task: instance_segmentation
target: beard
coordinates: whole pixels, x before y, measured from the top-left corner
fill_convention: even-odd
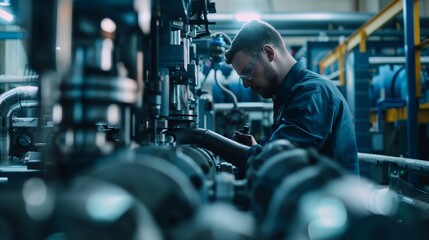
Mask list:
[[[264,61],[262,61],[263,67],[266,69],[264,73],[264,77],[266,80],[266,84],[259,92],[262,98],[267,99],[271,98],[277,93],[278,89],[278,83],[277,83],[279,75],[274,70],[269,64]]]

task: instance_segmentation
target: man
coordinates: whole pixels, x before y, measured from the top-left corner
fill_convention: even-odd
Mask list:
[[[303,63],[296,61],[287,50],[284,42],[279,32],[270,25],[262,21],[252,21],[245,24],[233,40],[231,46],[225,54],[226,63],[231,64],[242,80],[245,87],[257,92],[264,98],[273,98],[274,119],[270,141],[278,139],[286,139],[300,147],[315,147],[320,153],[332,158],[345,168],[354,173],[359,174],[355,133],[351,115],[346,101],[336,86],[327,78],[306,69]],[[253,136],[237,132],[233,139],[250,147],[258,145]]]

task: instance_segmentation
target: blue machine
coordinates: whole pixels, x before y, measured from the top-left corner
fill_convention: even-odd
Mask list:
[[[384,98],[401,99],[406,100],[407,96],[407,79],[405,66],[401,65],[383,65],[378,67],[378,74],[373,77],[371,85],[369,90],[370,106],[373,107],[377,107],[377,102],[380,98]],[[421,72],[421,78],[422,94],[424,95],[426,90],[428,89],[428,81],[425,76],[424,72]],[[381,95],[384,88],[384,96]]]
[[[234,93],[237,98],[238,102],[259,102],[260,98],[258,94],[254,92],[249,89],[244,88],[242,81],[238,78],[239,77],[235,78],[232,77],[228,79],[227,83],[223,83],[224,86]],[[214,81],[212,83],[212,89],[213,99],[215,103],[231,103],[232,101],[230,97],[223,93],[219,86],[218,87]]]

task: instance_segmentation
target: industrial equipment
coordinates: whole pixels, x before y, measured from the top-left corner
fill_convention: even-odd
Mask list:
[[[10,1],[18,16],[16,24],[26,30],[27,51],[31,77],[3,88],[0,97],[0,239],[297,239],[425,239],[428,197],[423,194],[413,198],[395,185],[385,181],[377,182],[350,174],[331,160],[312,149],[298,148],[286,140],[278,140],[262,146],[247,147],[230,139],[231,131],[240,130],[253,132],[261,143],[268,135],[272,108],[269,102],[260,102],[258,97],[242,90],[238,78],[234,80],[232,69],[223,63],[223,53],[230,43],[229,37],[223,32],[210,32],[215,22],[209,21],[208,14],[216,14],[216,3],[211,0],[34,0],[32,1]],[[399,159],[389,159],[389,164],[375,163],[390,167],[390,176],[400,177],[397,171],[410,170],[427,173],[427,164],[415,159],[402,168]],[[362,161],[370,161],[366,155],[360,155]]]

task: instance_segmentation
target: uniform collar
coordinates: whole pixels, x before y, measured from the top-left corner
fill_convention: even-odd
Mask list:
[[[285,100],[291,91],[293,85],[299,80],[298,77],[300,73],[303,69],[305,69],[304,63],[301,61],[297,61],[290,70],[284,78],[277,92],[273,97],[273,100],[278,100],[280,99]]]

